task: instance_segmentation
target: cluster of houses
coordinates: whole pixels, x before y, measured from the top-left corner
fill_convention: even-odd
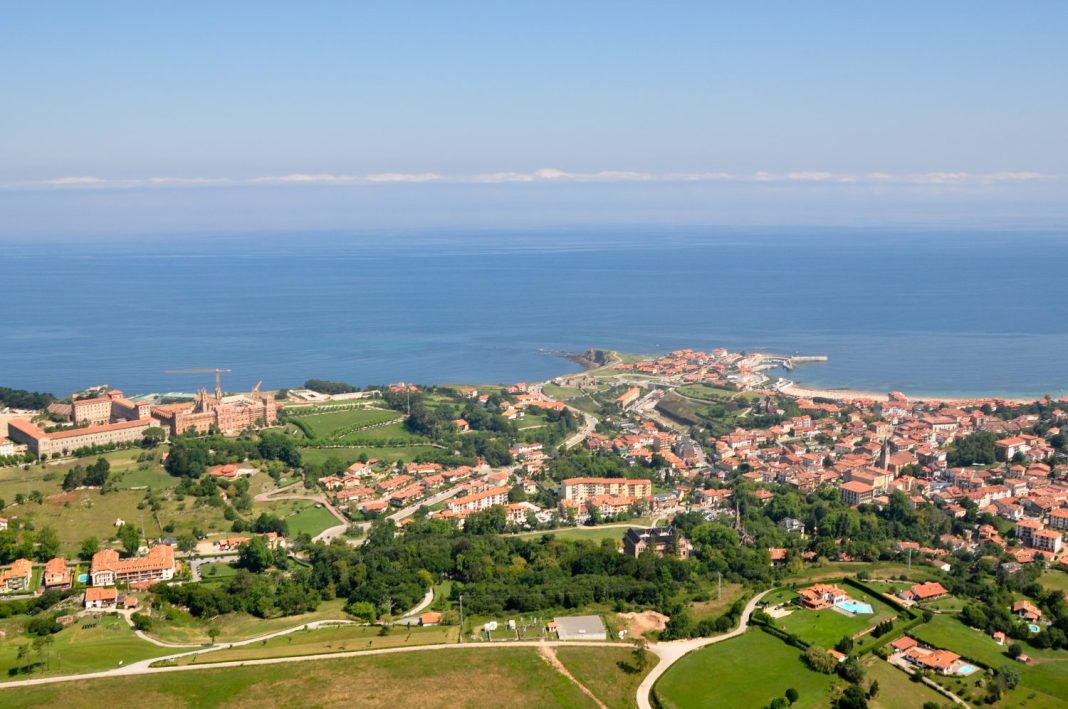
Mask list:
[[[658,456],[664,465],[687,478],[694,477],[707,467],[707,459],[703,448],[689,436],[682,434],[660,430],[654,422],[646,420],[637,424],[623,422],[621,435],[610,437],[593,432],[585,438],[585,446],[592,451],[608,451],[617,454],[630,463],[651,462],[654,456]]]

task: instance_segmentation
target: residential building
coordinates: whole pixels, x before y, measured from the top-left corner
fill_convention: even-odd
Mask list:
[[[609,495],[617,497],[644,498],[652,496],[652,481],[647,479],[599,478],[573,478],[562,481],[560,494],[562,499],[582,501],[601,495]]]
[[[842,484],[840,490],[841,500],[846,504],[855,507],[861,504],[870,504],[874,498],[874,487],[857,481],[850,481]]]
[[[1042,529],[1034,532],[1032,536],[1032,546],[1037,550],[1050,554],[1055,555],[1059,553],[1062,547],[1062,532],[1050,529]]]
[[[120,560],[118,552],[111,549],[105,549],[93,555],[90,570],[90,577],[93,586],[109,586],[121,582],[128,583],[164,581],[173,578],[176,568],[173,546],[162,544],[151,547],[145,557]]]
[[[84,607],[88,610],[106,610],[113,609],[117,606],[118,596],[118,592],[116,588],[112,587],[94,587],[86,588],[84,596]]]
[[[510,488],[506,486],[501,486],[478,492],[450,500],[446,503],[445,508],[455,514],[462,516],[498,505],[507,505]]]
[[[57,557],[50,560],[45,564],[42,578],[42,582],[46,590],[65,590],[70,588],[73,584],[73,571],[67,564],[65,559]]]
[[[616,405],[621,409],[625,410],[627,408],[640,398],[641,394],[641,389],[637,387],[630,387],[615,400]]]
[[[846,592],[834,585],[818,583],[797,592],[802,607],[817,610],[830,607],[839,602],[844,601],[847,597]]]
[[[10,567],[0,571],[0,592],[9,593],[28,590],[31,584],[32,576],[32,563],[27,559],[21,558],[15,560]]]

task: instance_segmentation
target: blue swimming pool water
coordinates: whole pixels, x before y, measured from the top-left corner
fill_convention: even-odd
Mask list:
[[[85,583],[87,582],[89,577],[87,573],[83,573],[78,575],[78,579],[77,579],[79,583]]]
[[[963,664],[957,669],[957,674],[964,676],[974,673],[977,669],[976,667],[969,664]]]
[[[851,599],[847,599],[836,603],[837,606],[842,609],[855,614],[873,614],[873,607],[869,604],[856,601]]]
[[[1031,633],[1036,633],[1040,632],[1040,628],[1038,625],[1034,624],[1029,624],[1028,627]]]

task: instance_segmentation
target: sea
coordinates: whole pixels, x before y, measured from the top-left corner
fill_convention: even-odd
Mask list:
[[[827,363],[799,367],[786,376],[810,386],[953,396],[1038,396],[1068,392],[1068,232],[944,229],[578,227],[522,230],[449,230],[192,235],[0,244],[0,385],[63,394],[105,382],[128,393],[187,392],[214,383],[212,374],[174,374],[174,370],[224,368],[225,389],[295,387],[311,377],[340,380],[361,386],[390,383],[499,383],[545,379],[580,370],[562,355],[599,347],[646,354],[685,348],[828,355]]]

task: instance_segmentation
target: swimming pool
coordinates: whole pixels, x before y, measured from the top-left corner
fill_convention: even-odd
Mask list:
[[[87,573],[83,573],[78,575],[77,579],[79,583],[86,583],[88,580],[89,576]]]
[[[1040,631],[1040,627],[1038,625],[1034,624],[1029,624],[1028,627],[1031,633],[1036,634]]]
[[[977,668],[975,666],[968,664],[963,664],[958,667],[957,672],[958,675],[966,676],[971,674],[977,671]]]
[[[838,601],[835,605],[840,608],[851,613],[858,614],[873,614],[873,607],[869,604],[856,601],[852,599],[845,599],[847,600]]]

